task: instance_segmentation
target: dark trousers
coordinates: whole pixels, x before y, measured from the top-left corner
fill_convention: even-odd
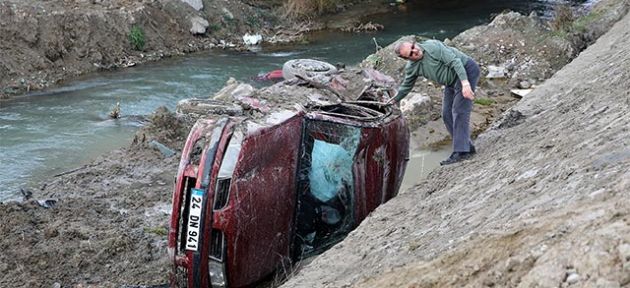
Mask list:
[[[442,108],[442,117],[445,125],[453,140],[453,152],[469,152],[472,144],[470,137],[470,116],[472,109],[473,101],[463,97],[462,90],[461,81],[457,78],[455,83],[445,87]],[[464,65],[472,90],[475,91],[480,75],[480,70],[478,64],[470,58]]]

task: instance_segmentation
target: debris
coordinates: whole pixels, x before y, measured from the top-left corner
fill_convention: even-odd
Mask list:
[[[379,31],[384,29],[384,26],[380,24],[369,22],[368,23],[364,23],[356,25],[357,26],[343,28],[342,31],[347,32],[352,32],[356,33],[358,32],[375,31]]]
[[[112,119],[119,119],[121,115],[121,112],[120,105],[119,101],[118,101],[112,111],[110,111],[109,116]]]
[[[53,175],[53,177],[58,177],[75,172],[82,169],[88,167],[84,165],[84,166],[77,168],[73,169],[60,173]]]
[[[151,140],[149,143],[149,146],[155,149],[156,149],[162,153],[165,158],[166,156],[166,158],[174,156],[176,153],[174,150],[155,140]]]
[[[178,102],[176,108],[176,113],[181,114],[196,114],[202,116],[204,115],[221,114],[233,116],[242,115],[243,110],[240,106],[224,102],[211,99],[185,99]]]
[[[380,45],[379,44],[374,36],[372,39],[375,45],[376,52],[377,52],[382,49],[384,48]]]
[[[488,65],[488,73],[486,77],[486,78],[491,79],[493,79],[506,78],[508,72],[506,68],[502,66],[500,66]]]
[[[329,76],[336,73],[337,71],[336,67],[326,62],[310,59],[296,59],[287,61],[284,65],[282,69],[283,73],[283,77],[288,80],[298,78],[307,79],[311,81],[321,81],[328,82],[324,80]]]
[[[230,77],[225,86],[212,97],[215,100],[231,101],[231,100],[240,98],[245,97],[249,97],[253,95],[254,91],[254,87],[248,84],[240,83],[234,79],[235,78]]]
[[[39,200],[36,201],[39,206],[47,209],[56,207],[55,206],[58,201],[57,199],[52,199],[53,198],[49,199]]]
[[[32,191],[29,190],[24,188],[20,188],[20,191],[23,196],[23,200],[28,200],[32,198]]]
[[[532,91],[534,89],[511,89],[510,92],[515,96],[518,98],[522,98],[524,97]]]
[[[246,33],[242,38],[245,45],[250,45],[250,46],[254,45],[258,45],[262,42],[263,37],[259,34],[254,34],[252,35],[248,33]]]

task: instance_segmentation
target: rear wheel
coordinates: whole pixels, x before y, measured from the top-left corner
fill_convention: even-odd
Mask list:
[[[286,80],[290,80],[297,77],[305,79],[311,79],[316,78],[319,76],[325,76],[333,74],[337,72],[336,67],[326,62],[310,59],[294,59],[286,62],[283,66],[282,72],[283,76]]]

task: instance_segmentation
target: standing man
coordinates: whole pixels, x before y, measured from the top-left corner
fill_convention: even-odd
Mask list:
[[[419,44],[415,42],[404,41],[397,44],[394,48],[397,56],[408,60],[405,69],[405,77],[396,96],[387,103],[398,102],[411,91],[417,78],[421,76],[445,86],[442,107],[442,117],[445,125],[453,140],[453,152],[448,158],[440,162],[441,165],[449,165],[470,158],[476,151],[470,138],[469,120],[472,109],[475,89],[480,75],[479,65],[468,56],[455,48],[447,46],[438,40],[428,40]]]

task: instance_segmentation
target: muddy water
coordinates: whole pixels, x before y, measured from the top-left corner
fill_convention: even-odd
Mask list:
[[[470,6],[442,9],[417,8],[410,4],[405,8],[392,8],[392,13],[368,19],[386,26],[385,31],[372,34],[327,33],[317,35],[309,45],[288,47],[242,54],[225,51],[212,51],[171,59],[114,72],[97,73],[45,92],[32,94],[5,102],[0,107],[0,201],[17,198],[21,187],[34,185],[43,179],[79,166],[100,154],[127,145],[132,134],[142,123],[142,117],[162,105],[172,109],[178,100],[193,97],[207,97],[220,89],[229,77],[248,82],[257,74],[280,68],[285,61],[296,58],[313,58],[335,63],[355,64],[374,51],[373,37],[380,45],[385,46],[403,35],[416,34],[439,39],[451,37],[472,26],[488,22],[492,14],[508,9],[528,13],[534,9],[547,14],[555,0],[539,1],[510,1],[484,0]],[[403,187],[408,187],[436,166],[439,161],[447,156],[448,151],[433,153],[421,151],[413,153]],[[107,120],[107,115],[118,100],[121,104],[122,114],[128,117],[119,120]],[[577,5],[589,5],[590,1],[572,1]]]

